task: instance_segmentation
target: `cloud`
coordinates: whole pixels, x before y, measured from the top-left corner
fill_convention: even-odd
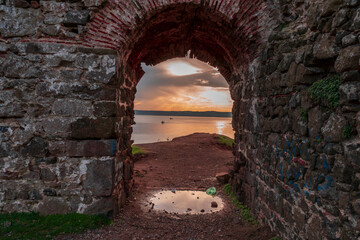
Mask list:
[[[178,111],[182,110],[205,111],[213,110],[216,111],[231,111],[232,103],[229,93],[229,88],[227,82],[217,70],[211,66],[196,59],[185,58],[177,59],[179,58],[166,61],[155,66],[148,66],[144,64],[142,66],[145,72],[137,87],[137,92],[135,100],[135,108],[141,110],[169,110]],[[169,70],[168,66],[177,62],[185,63],[190,65],[194,68],[199,69],[198,73],[184,76],[179,76],[172,74]],[[180,64],[177,66],[184,66]]]

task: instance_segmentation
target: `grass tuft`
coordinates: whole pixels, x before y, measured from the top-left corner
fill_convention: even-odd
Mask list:
[[[348,126],[344,127],[342,134],[344,140],[345,139],[350,139],[352,131],[352,127],[350,125],[346,125]]]
[[[256,220],[252,217],[250,210],[250,208],[238,201],[235,195],[232,190],[232,186],[230,184],[226,184],[224,187],[224,190],[226,194],[230,197],[233,203],[236,207],[240,209],[242,217],[242,219],[243,219],[253,224],[253,225],[257,225],[258,224]]]
[[[88,229],[95,229],[105,225],[110,225],[112,221],[102,215],[87,215],[74,213],[63,215],[58,215],[40,216],[39,213],[7,213],[3,214],[0,214],[0,239],[4,240],[17,239],[51,239],[55,236],[62,234],[79,233],[83,232]]]
[[[220,143],[230,147],[232,147],[235,142],[234,139],[228,137],[223,135],[218,135],[218,140],[219,138]]]
[[[301,114],[300,112],[302,122],[305,123],[307,122],[308,118],[308,114],[306,110],[302,108],[301,109]]]
[[[132,154],[135,155],[143,155],[146,153],[141,148],[134,145],[130,146],[132,147]]]

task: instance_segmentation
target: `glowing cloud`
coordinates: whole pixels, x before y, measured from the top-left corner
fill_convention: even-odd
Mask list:
[[[179,61],[175,62],[172,62],[168,64],[167,65],[167,69],[170,74],[176,76],[185,76],[190,75],[197,74],[202,72],[201,69],[195,67],[185,62]]]
[[[177,58],[170,59],[155,66],[149,66],[142,64],[145,74],[137,86],[137,92],[135,100],[135,110],[182,111],[210,111],[231,112],[233,102],[231,98],[227,82],[214,66],[213,67],[208,64],[193,58]]]

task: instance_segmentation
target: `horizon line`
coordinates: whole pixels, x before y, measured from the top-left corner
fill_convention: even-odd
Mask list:
[[[201,111],[185,110],[178,111],[174,110],[176,111],[172,110],[140,110],[136,109],[133,111],[144,111],[159,112],[195,112],[202,113],[211,112],[226,113],[233,113],[230,111],[231,112],[225,111],[226,112],[218,111]]]

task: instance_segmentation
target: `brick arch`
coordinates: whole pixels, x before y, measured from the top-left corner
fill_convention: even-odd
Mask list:
[[[140,65],[141,61],[153,65],[170,58],[184,56],[188,50],[192,51],[197,58],[218,67],[221,73],[227,78],[234,74],[239,72],[239,66],[247,65],[254,57],[260,41],[260,28],[259,23],[261,16],[260,12],[266,8],[263,0],[211,0],[207,1],[201,0],[144,0],[140,1],[110,0],[101,11],[93,16],[92,20],[88,25],[88,30],[84,38],[85,45],[91,47],[103,47],[116,50],[120,53],[122,61],[137,72],[138,77],[142,76]]]
[[[84,46],[96,48],[108,48],[117,51],[117,115],[119,119],[115,129],[118,137],[116,158],[114,164],[113,191],[112,195],[115,201],[115,211],[124,204],[125,196],[129,194],[132,184],[133,163],[131,157],[131,143],[132,124],[134,124],[134,102],[137,84],[144,73],[141,68],[141,63],[144,62],[149,65],[153,65],[174,57],[183,57],[190,50],[195,57],[218,68],[231,87],[245,77],[249,63],[256,58],[261,41],[262,28],[260,27],[263,22],[262,15],[266,10],[266,3],[262,0],[174,0],[111,0],[106,3],[103,9],[91,17],[91,22],[87,24],[87,32],[84,37]]]

